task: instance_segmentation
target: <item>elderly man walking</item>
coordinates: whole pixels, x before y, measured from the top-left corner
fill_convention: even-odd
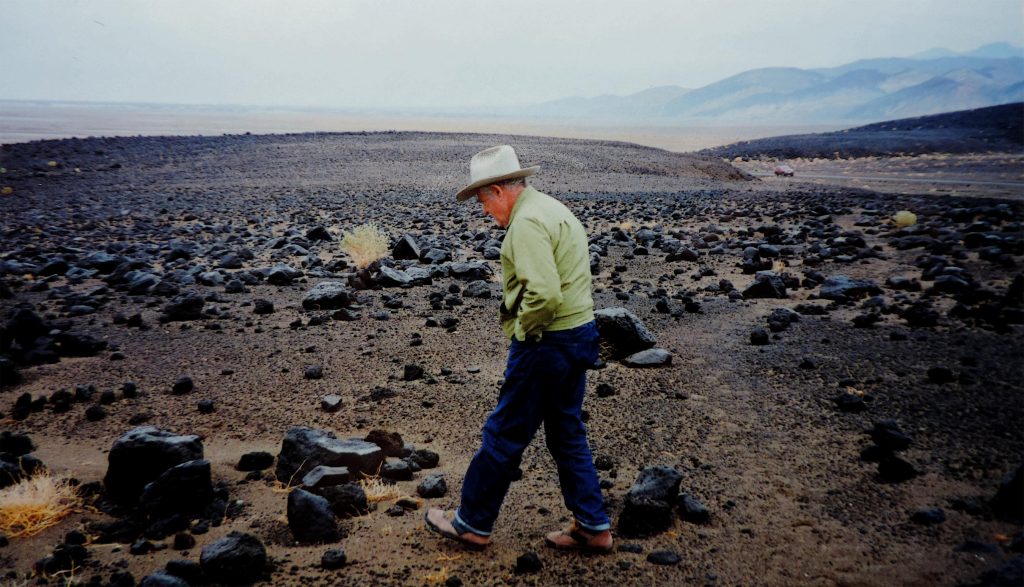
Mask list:
[[[546,444],[555,461],[565,504],[575,518],[569,530],[548,533],[545,543],[556,548],[609,552],[613,541],[581,414],[588,367],[594,364],[598,355],[598,334],[594,321],[587,235],[581,223],[561,202],[527,185],[525,178],[537,172],[538,167],[522,168],[511,146],[503,145],[480,151],[470,161],[471,183],[456,194],[459,202],[475,197],[506,232],[501,251],[503,298],[500,313],[504,334],[511,341],[503,385],[496,406],[483,427],[482,444],[469,465],[464,478],[460,507],[453,513],[431,508],[425,515],[427,527],[474,550],[486,547],[503,501],[520,465],[522,454],[541,425],[545,426]]]

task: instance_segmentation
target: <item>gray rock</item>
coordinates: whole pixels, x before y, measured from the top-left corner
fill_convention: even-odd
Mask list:
[[[267,560],[266,550],[263,544],[257,537],[247,533],[231,532],[227,536],[204,547],[201,552],[200,564],[206,577],[214,582],[233,584],[250,584],[259,581],[266,570]]]
[[[139,587],[190,587],[190,583],[178,577],[174,576],[162,571],[158,571],[154,573],[146,576],[139,582]]]
[[[710,518],[710,513],[706,506],[695,497],[687,493],[680,493],[677,498],[679,517],[685,521],[697,524],[705,524],[709,522]]]
[[[323,553],[321,560],[321,567],[326,570],[336,570],[344,567],[347,562],[347,557],[345,551],[341,549],[331,549]]]
[[[413,470],[409,463],[403,460],[388,460],[381,470],[380,474],[382,478],[397,481],[406,481],[413,479]]]
[[[627,309],[620,307],[614,307],[595,311],[595,317],[601,338],[613,348],[612,357],[618,359],[653,347],[656,342],[655,338],[646,328],[640,319]]]
[[[485,280],[493,275],[493,271],[488,263],[482,262],[455,262],[449,264],[449,273],[451,277],[463,280]]]
[[[469,283],[464,289],[462,293],[463,297],[474,298],[489,299],[492,295],[488,282],[481,280],[477,280]]]
[[[116,501],[134,505],[148,483],[153,481],[170,468],[183,463],[203,458],[203,444],[197,435],[179,435],[151,426],[143,426],[131,430],[115,441],[108,455],[108,469],[104,478],[104,484],[107,495]]]
[[[325,543],[336,542],[340,538],[334,514],[327,499],[297,487],[289,493],[287,505],[287,517],[289,527],[297,541],[307,543]]]
[[[302,302],[303,308],[307,310],[320,310],[337,309],[349,306],[352,302],[352,298],[349,290],[342,282],[336,281],[325,281],[317,284],[307,293]]]
[[[284,438],[276,469],[276,475],[279,481],[287,484],[294,478],[299,479],[318,465],[335,466],[346,466],[353,472],[376,474],[384,459],[383,451],[377,445],[361,440],[339,440],[333,433],[304,427],[296,427],[288,430]]]
[[[622,363],[630,367],[652,367],[669,366],[672,362],[672,355],[667,350],[659,348],[652,348],[632,354],[624,358]]]
[[[451,254],[446,250],[438,248],[431,248],[422,254],[420,260],[426,263],[435,264],[440,264],[445,263],[451,260]]]
[[[667,566],[676,565],[682,561],[682,556],[675,552],[666,550],[659,550],[648,553],[647,561],[653,564]]]
[[[348,467],[334,467],[319,465],[313,469],[303,477],[302,482],[303,488],[311,491],[325,487],[338,485],[350,482],[351,476]]]
[[[770,272],[759,272],[756,276],[754,282],[742,291],[743,299],[770,298],[774,298],[778,299],[787,298],[788,296],[783,278]]]
[[[860,299],[872,295],[879,295],[883,293],[881,288],[874,282],[870,280],[855,280],[842,275],[828,277],[820,286],[819,297],[823,299],[827,299],[837,301],[846,301],[854,299]]]
[[[332,413],[337,412],[342,407],[343,401],[341,396],[336,394],[328,394],[321,399],[321,407],[325,412]]]
[[[380,268],[379,273],[375,276],[374,281],[382,287],[408,287],[412,285],[412,279],[406,272],[383,265]]]
[[[353,483],[348,483],[335,486],[324,487],[316,490],[317,494],[325,498],[329,503],[334,514],[339,517],[345,517],[360,516],[368,513],[369,509],[368,501],[364,490],[360,485]]]
[[[268,284],[281,286],[291,284],[293,280],[303,276],[303,272],[286,264],[278,264],[265,271]]]

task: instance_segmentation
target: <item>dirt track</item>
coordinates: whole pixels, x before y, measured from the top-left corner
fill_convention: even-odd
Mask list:
[[[566,201],[606,252],[595,280],[597,307],[625,306],[638,315],[674,357],[672,367],[636,370],[614,363],[590,375],[589,390],[609,382],[617,394],[586,401],[593,452],[614,459],[607,499],[614,518],[640,467],[672,465],[684,474],[683,487],[711,509],[711,523],[703,527],[676,520],[667,534],[618,544],[639,544],[643,550],[590,558],[545,551],[540,537],[568,521],[540,434],[523,459],[524,479],[513,485],[488,554],[465,553],[425,532],[420,511],[393,518],[379,510],[343,523],[349,566],[337,572],[318,568],[325,546],[294,546],[285,521],[285,495],[269,480],[245,482],[233,466],[245,451],[278,451],[283,433],[295,424],[330,429],[344,438],[379,428],[399,432],[408,443],[438,451],[450,494],[427,505],[452,506],[502,377],[505,347],[496,320],[497,300],[465,298],[462,305],[432,311],[428,294],[466,283],[439,278],[431,286],[363,292],[360,320],[311,326],[300,300],[321,277],[310,275],[289,286],[253,285],[243,294],[225,294],[222,286],[182,286],[214,297],[215,314],[198,321],[162,324],[157,319],[166,299],[111,290],[94,313],[70,318],[62,299],[103,282],[0,275],[15,297],[0,301],[1,316],[22,302],[106,341],[125,357],[111,362],[110,353],[21,369],[26,381],[0,393],[0,411],[6,412],[22,392],[38,396],[81,383],[118,391],[126,380],[138,382],[140,397],[117,400],[99,422],[86,421],[81,403],[62,415],[45,410],[2,428],[30,433],[42,461],[85,482],[99,480],[106,469],[105,452],[138,413],[175,432],[202,434],[215,479],[229,482],[231,497],[247,504],[185,553],[168,549],[135,557],[108,545],[91,546],[92,560],[78,576],[107,579],[121,560],[138,580],[176,558],[198,559],[199,548],[233,529],[254,533],[265,542],[276,564],[272,584],[425,584],[431,577],[456,576],[465,584],[936,585],[967,581],[1014,555],[999,545],[986,554],[953,551],[968,539],[995,545],[997,535],[1013,535],[1020,526],[949,505],[956,497],[984,502],[994,494],[1000,478],[1024,460],[1021,383],[1022,325],[951,317],[952,295],[931,295],[939,325],[912,329],[899,313],[926,294],[883,290],[889,308],[872,328],[855,328],[851,320],[867,311],[860,300],[844,304],[811,299],[818,285],[788,290],[789,298],[736,300],[707,288],[725,278],[741,291],[755,279],[739,269],[745,246],[768,243],[767,225],[801,236],[781,255],[782,271],[802,279],[808,270],[884,283],[894,274],[920,278],[919,257],[941,253],[972,276],[975,287],[1002,297],[1019,269],[983,259],[963,242],[969,224],[979,218],[993,223],[992,230],[1020,242],[1020,203],[930,195],[890,194],[794,182],[754,182],[725,164],[625,144],[517,137],[384,133],[259,137],[94,139],[13,145],[0,153],[0,184],[15,188],[0,200],[1,259],[40,266],[57,253],[73,259],[103,248],[146,261],[161,276],[171,272],[164,255],[175,241],[198,246],[185,266],[215,269],[220,254],[245,248],[254,253],[242,270],[306,261],[271,247],[272,240],[322,224],[336,239],[309,247],[326,265],[339,256],[339,232],[373,219],[394,237],[407,232],[452,252],[454,260],[483,259],[476,246],[501,233],[473,206],[456,206],[451,195],[465,178],[469,156],[486,146],[512,140],[525,164],[540,164],[535,186]],[[879,482],[876,464],[859,460],[873,421],[895,419],[914,441],[904,455],[922,474],[901,484]],[[87,511],[35,537],[0,548],[0,564],[23,578],[66,532],[103,514]],[[750,332],[774,309],[803,303],[829,308],[825,315],[805,315],[762,347],[750,345]],[[634,253],[642,228],[660,227],[659,235],[706,242],[697,262],[671,261],[650,242],[647,255]],[[920,232],[952,245],[897,250],[888,217],[901,208],[917,212]],[[811,268],[814,244],[829,246],[850,230],[866,240],[850,258],[823,257]],[[849,387],[873,399],[860,415],[837,411],[831,399]],[[545,566],[537,575],[513,575],[517,555],[539,551]],[[915,510],[938,506],[946,510],[946,522],[930,527],[910,522]],[[677,551],[684,561],[673,567],[654,566],[644,557],[659,548]],[[659,296],[678,306],[688,296],[700,312],[655,313]],[[117,313],[141,313],[149,330],[111,324]],[[422,364],[433,381],[401,381],[405,363]],[[170,396],[169,387],[183,373],[197,382],[191,395]],[[334,415],[319,410],[321,396],[340,393],[345,405]],[[455,332],[424,326],[428,317],[458,317]],[[960,377],[947,384],[929,382],[932,367],[947,367]],[[358,400],[380,384],[399,393],[380,402]],[[245,301],[272,300],[277,312],[257,317]],[[388,297],[403,301],[385,320],[373,319]],[[323,365],[323,380],[303,379],[303,367]],[[215,414],[199,414],[196,402],[213,398]],[[413,332],[422,334],[422,346],[410,346]],[[690,277],[702,266],[716,275]],[[418,481],[400,483],[412,495]]]

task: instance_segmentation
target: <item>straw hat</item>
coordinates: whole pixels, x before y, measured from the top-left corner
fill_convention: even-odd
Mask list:
[[[539,169],[539,165],[521,169],[519,160],[513,148],[507,145],[500,145],[483,150],[473,156],[470,163],[470,184],[460,190],[456,196],[458,201],[465,201],[474,195],[475,190],[483,186],[510,179],[526,177],[535,174]]]

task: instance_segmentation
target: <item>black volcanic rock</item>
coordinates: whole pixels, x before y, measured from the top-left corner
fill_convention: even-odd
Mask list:
[[[212,581],[229,584],[251,584],[261,580],[267,565],[267,556],[265,547],[259,539],[251,534],[231,532],[227,536],[204,547],[201,552],[200,563],[204,574]]]
[[[380,447],[375,444],[361,440],[339,440],[333,433],[304,427],[296,427],[289,430],[284,437],[276,468],[276,476],[280,482],[289,483],[293,478],[296,482],[317,465],[338,466],[347,466],[350,470],[370,474],[376,474],[384,459],[384,454]]]
[[[176,297],[166,304],[160,319],[164,322],[179,321],[189,321],[202,319],[202,311],[205,304],[203,297],[196,293],[186,293]]]
[[[667,530],[672,524],[672,507],[679,492],[682,475],[673,468],[661,466],[643,468],[624,500],[624,507],[619,517],[619,531],[623,536],[636,538],[651,536]]]
[[[132,504],[138,499],[146,485],[155,480],[167,470],[179,464],[203,458],[203,446],[199,437],[194,435],[179,435],[151,426],[142,426],[131,430],[120,437],[113,445],[108,455],[108,469],[104,478],[104,485],[108,496],[121,503]]]
[[[613,348],[613,358],[620,359],[637,352],[651,348],[655,345],[656,339],[637,316],[625,308],[615,307],[595,311],[594,313],[598,329],[603,340]]]
[[[307,543],[328,543],[335,542],[340,538],[334,514],[327,499],[296,487],[288,493],[287,512],[288,525],[297,541]]]

